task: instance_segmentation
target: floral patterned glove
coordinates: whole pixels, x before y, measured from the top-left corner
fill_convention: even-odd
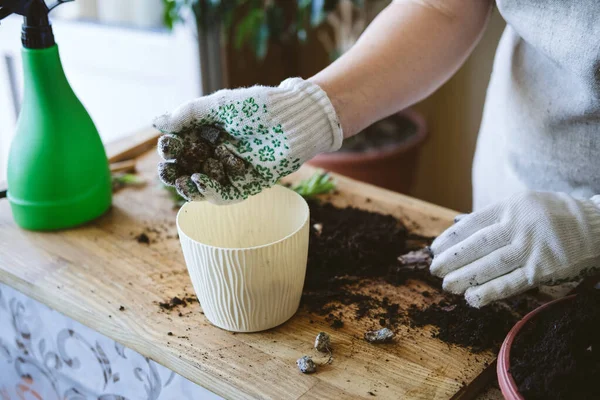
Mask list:
[[[256,86],[242,89],[219,91],[209,96],[196,99],[182,105],[172,112],[158,117],[153,125],[164,134],[159,140],[159,153],[165,161],[159,164],[159,176],[165,184],[176,187],[178,192],[189,201],[206,200],[216,204],[228,204],[241,201],[273,185],[281,178],[297,170],[301,164],[322,152],[335,151],[341,147],[343,136],[335,111],[325,92],[317,85],[299,78],[290,78],[281,83],[279,87]]]

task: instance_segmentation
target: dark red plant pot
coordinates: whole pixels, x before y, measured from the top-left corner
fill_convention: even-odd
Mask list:
[[[310,165],[366,182],[398,192],[407,193],[413,183],[421,145],[427,136],[427,128],[425,120],[422,115],[412,109],[406,109],[395,115],[405,118],[409,118],[417,128],[416,134],[398,145],[387,146],[381,149],[358,152],[337,152],[320,154],[308,162]]]
[[[523,396],[519,393],[517,385],[510,373],[510,353],[514,340],[526,323],[535,317],[540,313],[558,303],[572,300],[576,295],[571,295],[563,298],[552,301],[541,306],[530,312],[524,317],[510,330],[501,347],[498,355],[497,372],[498,382],[503,395],[506,400],[525,400]]]

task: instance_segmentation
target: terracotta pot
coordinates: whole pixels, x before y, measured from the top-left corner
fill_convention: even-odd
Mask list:
[[[408,192],[414,180],[415,168],[418,160],[420,147],[427,135],[427,129],[425,120],[422,115],[411,109],[406,109],[395,115],[410,119],[417,127],[416,133],[405,141],[396,145],[392,145],[373,150],[369,150],[362,152],[338,152],[321,154],[310,160],[308,164],[330,171],[395,191],[404,193]]]
[[[571,295],[563,298],[552,301],[541,306],[530,312],[511,329],[504,341],[498,354],[497,371],[498,382],[503,395],[506,400],[524,400],[524,397],[519,393],[517,385],[509,371],[510,369],[510,353],[514,340],[526,323],[535,317],[541,312],[557,303],[568,301],[572,300],[576,295]]]

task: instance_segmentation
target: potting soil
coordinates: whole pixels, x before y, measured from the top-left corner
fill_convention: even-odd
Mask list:
[[[434,325],[433,335],[446,342],[472,348],[474,352],[498,348],[507,333],[519,316],[500,306],[493,306],[476,309],[469,307],[460,296],[443,293],[445,300],[421,310],[416,305],[396,304],[386,298],[356,290],[366,281],[376,281],[398,287],[413,279],[425,282],[442,294],[441,280],[429,274],[429,258],[419,256],[425,253],[422,249],[430,243],[432,239],[411,234],[403,224],[392,216],[370,212],[351,207],[340,210],[329,203],[309,202],[311,214],[310,242],[307,271],[302,303],[309,311],[325,315],[337,320],[369,318],[375,324],[393,329],[402,323],[416,327]],[[340,305],[352,305],[355,310],[351,315],[340,313]],[[399,255],[417,250],[416,256],[404,257],[404,264],[398,260]],[[420,294],[427,298],[431,297],[430,291],[425,290]]]
[[[600,289],[587,289],[578,294],[575,300],[557,304],[543,311],[526,324],[515,339],[511,350],[510,371],[521,393],[526,400],[600,399]]]

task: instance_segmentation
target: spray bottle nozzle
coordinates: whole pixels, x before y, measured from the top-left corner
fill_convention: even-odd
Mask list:
[[[15,0],[0,0],[0,20],[1,20],[12,14],[16,14],[24,16],[27,2],[23,1]]]
[[[58,6],[64,3],[75,1],[76,0],[57,0],[56,2],[49,6],[48,7],[49,11],[51,11]]]
[[[61,4],[75,0],[58,0],[50,6],[46,5],[45,0],[0,0],[0,21],[13,13],[24,17],[22,33],[22,43],[27,48],[44,48],[51,47],[55,43],[52,31],[48,17],[49,12]]]
[[[12,14],[17,14],[25,17],[32,16],[32,17],[41,12],[47,16],[49,12],[58,6],[64,3],[73,1],[75,0],[58,0],[54,3],[48,6],[44,0],[0,0],[0,20],[1,20]]]

